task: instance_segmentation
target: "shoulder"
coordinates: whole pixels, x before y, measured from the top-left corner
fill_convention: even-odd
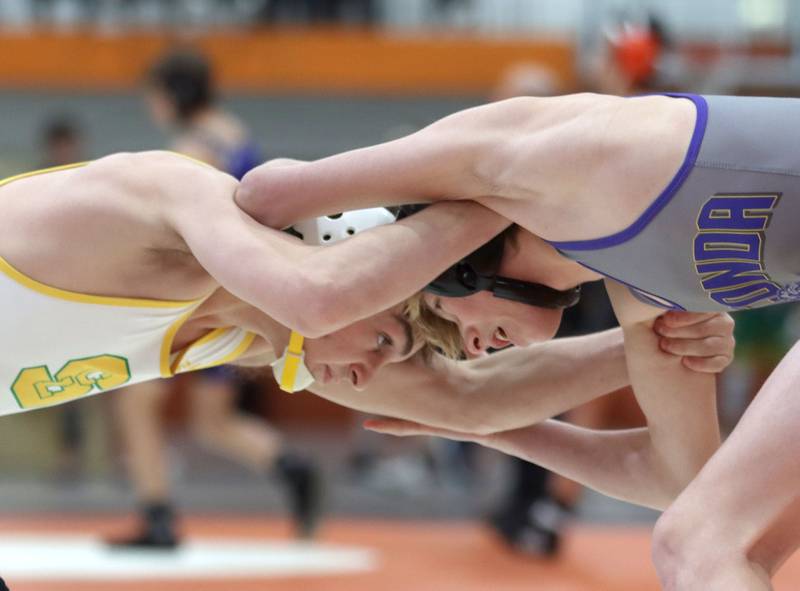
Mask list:
[[[161,194],[168,192],[175,184],[172,179],[178,178],[182,180],[184,186],[190,186],[195,178],[197,182],[206,181],[214,177],[223,177],[228,176],[201,161],[169,151],[144,151],[112,154],[88,163],[85,167],[79,170],[79,174],[85,182],[93,181],[114,183],[120,188],[130,187],[139,190],[149,190]]]
[[[233,195],[239,183],[233,177],[195,159],[169,151],[149,151],[134,153],[119,153],[96,160],[80,171],[80,182],[101,189],[108,195],[114,195],[117,206],[135,210],[139,216],[146,216],[152,224],[171,229],[167,234],[180,233],[176,220],[195,216],[206,221],[213,219],[219,210],[233,203]]]
[[[232,194],[238,183],[233,177],[193,157],[167,151],[150,151],[148,152],[116,154],[97,161],[88,167],[96,173],[121,184],[130,184],[144,195],[153,196],[163,200],[165,204],[180,203],[197,203],[209,198],[214,199],[225,193]]]

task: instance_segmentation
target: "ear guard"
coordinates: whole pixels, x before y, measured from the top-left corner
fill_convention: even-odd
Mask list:
[[[274,376],[281,390],[291,393],[306,389],[313,384],[314,378],[304,363],[305,352],[303,350],[304,337],[292,330],[289,343],[281,357],[271,364]]]
[[[298,237],[307,244],[318,245],[332,244],[368,229],[394,222],[396,217],[386,208],[368,208],[370,209],[355,210],[306,220],[286,229],[287,232]],[[272,363],[273,374],[281,390],[291,393],[306,389],[313,384],[314,378],[305,363],[304,337],[293,330],[290,335],[289,343],[281,357]]]
[[[449,268],[424,288],[426,292],[445,297],[466,297],[482,291],[489,291],[496,297],[548,309],[562,309],[576,305],[580,298],[580,286],[562,291],[545,285],[501,276],[497,274],[503,256],[507,234],[503,232]],[[411,215],[428,206],[427,204],[402,206],[398,219]]]

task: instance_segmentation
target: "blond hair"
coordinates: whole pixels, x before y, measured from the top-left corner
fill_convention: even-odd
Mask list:
[[[465,350],[461,334],[457,324],[441,317],[428,305],[422,293],[418,293],[407,300],[404,305],[403,314],[411,324],[415,340],[424,343],[422,353],[428,360],[433,352],[438,352],[451,359],[462,359]]]

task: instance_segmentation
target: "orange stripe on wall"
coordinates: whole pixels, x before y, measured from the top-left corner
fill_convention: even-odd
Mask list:
[[[217,69],[221,86],[231,90],[449,94],[486,92],[493,86],[504,68],[520,61],[537,62],[549,69],[568,87],[574,80],[574,49],[568,41],[559,39],[508,39],[449,34],[422,33],[405,35],[360,30],[279,28],[244,31],[219,31],[195,37],[192,42],[207,51]],[[24,34],[0,33],[0,83],[3,87],[54,89],[130,89],[138,84],[151,61],[175,41],[175,36],[167,33],[134,33],[105,35],[94,32],[59,33],[50,31],[36,31]]]

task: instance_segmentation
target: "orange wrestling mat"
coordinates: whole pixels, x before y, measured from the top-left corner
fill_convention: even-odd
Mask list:
[[[562,556],[554,562],[543,562],[509,554],[481,525],[468,523],[353,520],[329,521],[319,539],[312,544],[297,544],[290,539],[285,521],[256,517],[208,517],[188,519],[184,527],[190,543],[177,553],[121,552],[107,550],[98,540],[103,536],[130,532],[131,522],[120,518],[45,515],[37,517],[0,517],[0,571],[13,591],[257,591],[527,591],[658,591],[658,585],[649,557],[649,528],[575,526],[569,530]],[[787,563],[777,581],[777,591],[797,590],[800,579],[800,558]]]

